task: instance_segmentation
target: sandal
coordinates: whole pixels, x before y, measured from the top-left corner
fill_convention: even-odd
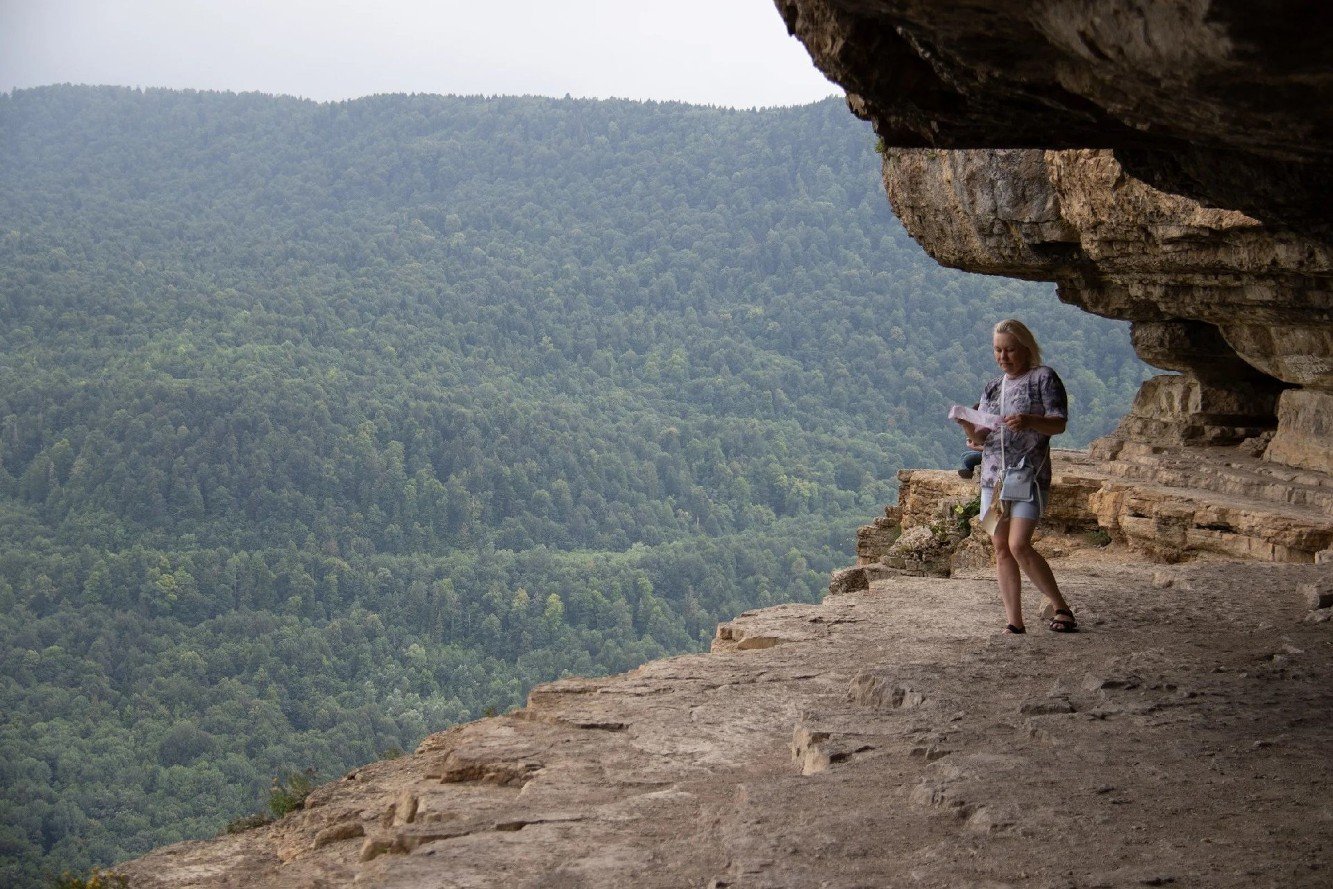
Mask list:
[[[1022,626],[1015,626],[1011,624],[1006,624],[1004,631],[1005,634],[1026,634],[1026,629]]]
[[[1054,613],[1049,625],[1050,630],[1054,632],[1065,633],[1069,633],[1078,632],[1078,625],[1071,611],[1067,609],[1056,609]]]

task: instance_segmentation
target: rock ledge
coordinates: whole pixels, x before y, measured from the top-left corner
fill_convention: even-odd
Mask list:
[[[1054,564],[1085,631],[1072,637],[1042,631],[1032,601],[1029,636],[1002,637],[992,580],[984,574],[885,578],[816,606],[790,605],[746,614],[721,627],[714,653],[676,657],[602,680],[568,679],[535,688],[525,709],[433,734],[411,755],[366,766],[315,792],[305,810],[244,834],[171,846],[119,867],[134,887],[424,887],[937,886],[1008,884],[1018,873],[1039,884],[1124,885],[1153,880],[1206,886],[1326,885],[1328,863],[1321,830],[1333,781],[1326,714],[1333,703],[1333,623],[1307,621],[1312,590],[1328,573],[1322,566],[1218,561],[1168,567],[1118,562],[1125,554],[1083,549]]]

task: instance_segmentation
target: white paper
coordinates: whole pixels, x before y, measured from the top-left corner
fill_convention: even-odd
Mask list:
[[[948,418],[952,420],[962,419],[972,423],[977,429],[997,429],[1001,423],[1001,417],[998,415],[958,405],[952,405],[948,413]]]
[[[998,529],[1000,522],[1003,518],[1003,502],[997,495],[989,505],[986,513],[979,518],[979,523],[982,529],[989,535],[994,535]],[[998,488],[995,494],[999,494]]]

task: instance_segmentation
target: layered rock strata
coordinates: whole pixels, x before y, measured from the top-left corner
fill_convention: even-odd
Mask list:
[[[890,199],[908,231],[944,264],[975,271],[1058,281],[1060,299],[1100,315],[1132,320],[1135,351],[1147,362],[1179,373],[1155,377],[1144,385],[1118,434],[1124,439],[1154,445],[1233,445],[1274,432],[1268,458],[1293,466],[1330,472],[1333,462],[1333,251],[1320,241],[1296,234],[1275,234],[1240,213],[1205,208],[1190,199],[1161,193],[1126,175],[1109,151],[989,151],[891,150],[886,153],[884,178]]]
[[[886,507],[883,515],[857,530],[857,565],[834,573],[829,586],[831,593],[867,588],[872,580],[895,574],[948,577],[960,570],[987,566],[994,560],[989,540],[975,523],[979,492],[977,480],[965,480],[952,471],[928,470],[901,470],[898,474],[900,504]],[[1055,449],[1052,456],[1052,484],[1041,533],[1046,538],[1083,535],[1098,530],[1098,516],[1090,509],[1090,496],[1099,490],[1108,477],[1104,469],[1084,452]]]
[[[1109,463],[1083,451],[1052,450],[1053,477],[1050,498],[1038,538],[1044,550],[1062,555],[1094,539],[1114,541],[1135,553],[1163,562],[1181,562],[1206,556],[1281,562],[1333,564],[1333,479],[1325,473],[1292,469],[1229,449],[1170,449],[1141,454],[1124,453]],[[867,589],[874,580],[896,574],[941,576],[986,566],[994,561],[989,541],[973,522],[959,533],[958,520],[962,508],[977,498],[977,482],[963,480],[950,470],[901,470],[899,504],[857,531],[857,565],[833,574],[830,593]]]

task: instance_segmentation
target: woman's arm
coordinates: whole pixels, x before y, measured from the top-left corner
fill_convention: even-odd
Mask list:
[[[1042,410],[1041,414],[1014,414],[1002,418],[1007,427],[1015,431],[1032,429],[1048,437],[1060,434],[1066,430],[1068,405],[1067,395],[1059,375],[1051,368],[1044,365],[1036,369],[1034,380],[1036,391],[1031,406]]]
[[[1003,421],[1009,429],[1016,432],[1026,429],[1032,429],[1049,437],[1063,433],[1067,426],[1067,419],[1059,416],[1046,416],[1031,414],[1012,414],[1004,417]]]

